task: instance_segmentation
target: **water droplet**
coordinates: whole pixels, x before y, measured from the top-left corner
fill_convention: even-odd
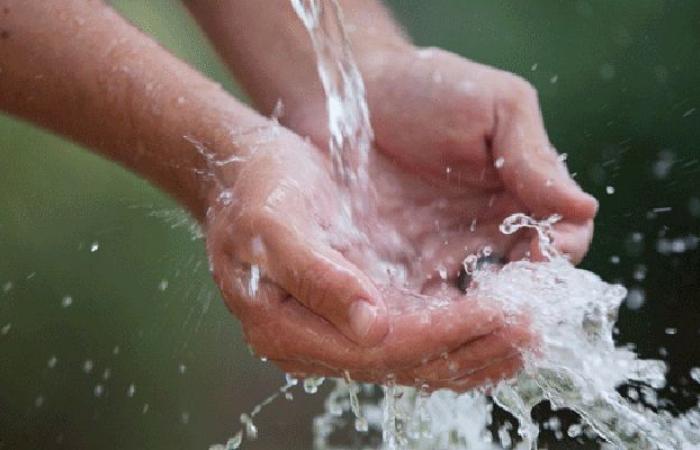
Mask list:
[[[626,307],[631,310],[637,310],[641,308],[645,302],[646,297],[645,292],[642,288],[638,287],[633,287],[629,289],[625,302]]]
[[[615,188],[612,186],[608,185],[605,190],[608,195],[611,195],[615,193]]]
[[[49,358],[47,362],[47,367],[51,369],[52,369],[55,367],[56,367],[58,360],[56,356],[54,355]]]
[[[94,366],[94,362],[92,360],[88,359],[86,360],[85,360],[82,367],[84,372],[87,374],[90,374],[93,370]]]
[[[169,282],[167,279],[162,279],[159,283],[158,288],[160,291],[164,291],[168,288]]]
[[[498,157],[494,162],[494,167],[498,169],[502,168],[504,166],[505,160],[503,157]]]
[[[260,273],[260,269],[258,265],[252,265],[250,271],[250,276],[248,289],[248,293],[250,297],[255,297],[257,293],[259,287]]]
[[[136,390],[135,384],[131,383],[127,389],[127,396],[130,398],[134,397]]]
[[[12,328],[12,324],[10,323],[8,323],[1,328],[0,329],[0,334],[5,335],[7,335],[11,329]]]
[[[237,450],[241,446],[243,435],[242,437],[242,432],[239,431],[236,435],[227,441],[226,445],[225,450]]]
[[[13,283],[11,281],[7,281],[9,282],[4,283],[2,287],[2,292],[5,293],[9,292],[13,287]]]
[[[41,395],[40,395],[35,398],[34,404],[36,408],[40,408],[44,404],[45,400],[45,398]]]
[[[635,266],[633,273],[633,278],[637,281],[643,281],[646,277],[647,273],[647,269],[646,265],[642,264],[639,264]]]
[[[558,82],[559,78],[559,76],[557,75],[555,75],[550,78],[550,83],[552,84],[556,84]]]
[[[178,367],[178,370],[180,374],[185,374],[187,370],[187,366],[186,365],[181,363]]]
[[[99,398],[102,397],[102,396],[104,392],[104,386],[100,384],[96,384],[94,388],[94,393],[95,397]]]
[[[571,425],[570,425],[567,431],[567,435],[572,438],[576,438],[580,436],[581,435],[583,430],[581,425],[579,424],[573,424]]]
[[[61,301],[61,305],[63,308],[67,308],[71,306],[73,302],[73,298],[69,295],[67,295],[63,297]]]
[[[368,420],[364,417],[357,417],[355,420],[354,426],[356,431],[358,432],[362,432],[363,433],[368,431],[369,427]]]
[[[672,327],[667,327],[664,331],[665,334],[668,335],[676,335],[677,333],[677,329]]]
[[[90,252],[94,253],[95,252],[99,249],[99,242],[96,241],[92,243],[90,247]]]
[[[694,367],[692,368],[691,368],[689,373],[692,380],[699,384],[700,384],[700,367]]]
[[[442,280],[447,280],[447,270],[444,266],[440,265],[437,269],[439,276]]]
[[[252,418],[248,414],[244,413],[240,417],[240,422],[244,425],[247,438],[252,440],[257,438],[258,432],[257,428],[253,422]]]
[[[314,394],[318,392],[318,388],[322,385],[326,378],[321,377],[317,378],[310,377],[303,380],[303,387],[304,391],[308,394]]]

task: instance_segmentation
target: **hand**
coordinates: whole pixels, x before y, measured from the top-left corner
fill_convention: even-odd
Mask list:
[[[435,285],[423,293],[420,270],[411,269],[411,282],[400,283],[375,276],[377,258],[386,258],[387,264],[400,265],[390,254],[397,249],[386,244],[371,220],[372,242],[347,226],[338,202],[338,188],[330,176],[330,164],[320,151],[285,129],[274,125],[266,131],[237,137],[236,142],[252,151],[218,168],[230,169],[233,174],[220,173],[221,187],[212,199],[206,226],[207,245],[215,278],[230,308],[240,318],[247,340],[259,355],[276,363],[284,370],[295,374],[342,376],[346,370],[353,379],[370,382],[383,382],[391,374],[401,384],[427,384],[433,389],[444,387],[462,391],[513,374],[520,366],[519,349],[531,339],[526,327],[506,320],[501,311],[484,301],[465,297],[455,288]],[[414,200],[406,195],[425,195],[423,188],[412,189],[411,178],[407,175],[400,192],[386,194],[390,206]],[[405,214],[415,220],[427,219],[426,211],[412,209]],[[435,233],[432,223],[420,230],[426,239]],[[406,247],[406,254],[421,250],[417,245]]]
[[[542,259],[535,234],[522,231],[516,240],[502,235],[495,228],[507,215],[518,211],[544,218],[556,212],[564,217],[553,229],[554,246],[576,263],[582,259],[590,244],[597,204],[595,199],[582,191],[572,179],[547,137],[534,88],[524,80],[511,74],[469,61],[451,53],[437,49],[419,49],[404,47],[358,53],[365,81],[372,124],[383,168],[375,172],[374,179],[381,183],[379,197],[384,209],[383,215],[398,225],[409,223],[414,231],[403,230],[403,234],[415,247],[412,258],[439,247],[439,241],[449,240],[450,244],[440,252],[452,253],[454,261],[443,261],[451,274],[462,259],[462,246],[474,251],[488,242],[506,260],[518,260],[530,254],[533,259]],[[325,105],[316,104],[290,113],[287,123],[300,134],[309,136],[320,146],[326,146]],[[416,211],[408,208],[410,204],[421,205],[422,224],[416,224]],[[476,232],[468,230],[473,222]]]

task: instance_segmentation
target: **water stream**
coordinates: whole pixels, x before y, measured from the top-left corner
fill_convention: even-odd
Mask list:
[[[325,403],[325,411],[314,420],[314,450],[326,450],[356,448],[449,450],[537,449],[540,430],[546,428],[561,436],[599,438],[603,448],[645,450],[688,450],[700,448],[700,406],[681,414],[673,414],[657,398],[656,391],[666,385],[664,361],[640,359],[631,348],[615,345],[614,334],[618,311],[627,294],[625,287],[607,283],[591,272],[575,268],[552,247],[548,233],[559,216],[536,220],[523,214],[515,214],[505,219],[501,227],[503,234],[513,234],[524,228],[534,229],[538,233],[542,253],[548,257],[548,262],[536,263],[525,260],[509,263],[497,270],[470,270],[472,278],[467,294],[497,302],[509,316],[527,315],[539,340],[537,352],[523,351],[524,368],[516,379],[501,382],[487,391],[483,389],[461,394],[443,390],[429,394],[424,389],[396,385],[390,380],[383,386],[357,384],[348,378],[335,380]],[[368,165],[372,136],[363,82],[354,61],[342,21],[342,15],[337,0],[291,0],[294,8],[308,31],[318,58],[318,71],[326,96],[330,136],[329,149],[337,181],[346,187],[344,193],[349,213],[368,207]],[[581,421],[563,429],[555,419],[541,425],[532,419],[532,409],[546,400],[555,409],[566,409],[576,412]],[[505,410],[518,421],[517,430],[511,430],[510,422],[496,423],[492,413],[497,407]],[[255,437],[251,418],[261,410],[257,406],[253,413],[241,417],[249,438]],[[242,431],[226,444],[212,449],[236,449],[242,444]],[[323,380],[313,379],[302,384],[307,392],[315,392]],[[297,382],[289,378],[279,393],[286,394]],[[622,384],[632,386],[625,397],[617,391]]]

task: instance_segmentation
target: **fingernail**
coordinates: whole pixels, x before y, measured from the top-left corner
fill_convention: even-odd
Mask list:
[[[364,340],[368,335],[378,316],[378,309],[364,300],[356,300],[350,309],[350,327],[355,336],[360,340]]]

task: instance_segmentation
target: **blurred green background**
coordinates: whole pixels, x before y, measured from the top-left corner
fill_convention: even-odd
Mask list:
[[[201,449],[225,439],[238,429],[238,417],[282,384],[282,374],[250,356],[236,322],[225,309],[209,277],[202,241],[194,237],[185,214],[167,197],[125,170],[58,138],[8,117],[0,117],[0,449]],[[682,408],[699,392],[687,375],[690,367],[700,365],[700,251],[696,242],[700,231],[700,76],[700,1],[660,0],[577,1],[455,0],[447,1],[397,0],[389,3],[418,44],[439,46],[522,75],[537,86],[551,138],[560,151],[568,153],[570,167],[584,187],[602,200],[596,237],[584,267],[635,289],[621,315],[619,341],[634,343],[644,356],[668,359],[674,386],[664,394]],[[237,93],[235,85],[178,1],[112,1],[127,17],[182,58]],[[322,408],[322,398],[297,394],[295,402],[281,402],[264,412],[257,422],[262,436],[247,449],[310,449],[311,417]]]

